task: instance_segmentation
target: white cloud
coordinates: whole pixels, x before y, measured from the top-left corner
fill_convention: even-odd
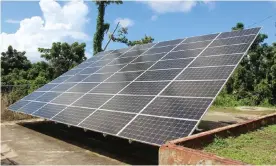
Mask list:
[[[153,15],[151,18],[152,21],[156,21],[158,18],[158,16],[157,15]]]
[[[4,22],[12,24],[19,24],[21,22],[19,20],[9,19],[8,19]]]
[[[116,25],[119,21],[120,22],[120,26],[123,27],[130,27],[134,25],[134,21],[128,18],[117,18],[114,22]]]
[[[159,14],[169,13],[178,12],[182,12],[186,13],[189,12],[198,4],[202,2],[207,5],[208,5],[212,4],[212,8],[214,3],[209,0],[197,1],[168,1],[162,0],[160,1],[147,1],[141,2],[147,4],[153,11]]]
[[[14,33],[9,34],[5,33],[0,34],[2,41],[0,48],[1,53],[7,49],[8,45],[12,45],[16,49],[20,51],[26,51],[26,56],[32,61],[36,61],[40,60],[40,54],[37,50],[38,47],[43,47],[47,48],[51,47],[52,43],[60,41],[61,42],[66,41],[66,39],[81,40],[88,40],[89,37],[83,31],[85,25],[87,21],[88,8],[86,4],[81,0],[73,0],[66,3],[62,6],[54,0],[41,0],[39,4],[43,14],[43,18],[39,16],[34,16],[30,18],[26,18],[20,21],[20,26],[18,30]]]

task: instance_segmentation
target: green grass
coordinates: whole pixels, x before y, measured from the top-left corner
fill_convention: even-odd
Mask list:
[[[265,127],[256,131],[241,135],[237,137],[233,137],[222,139],[224,138],[217,138],[210,144],[204,148],[204,151],[210,152],[222,157],[228,158],[241,161],[249,164],[253,164],[258,165],[265,164],[276,165],[276,125],[271,125],[266,127]]]

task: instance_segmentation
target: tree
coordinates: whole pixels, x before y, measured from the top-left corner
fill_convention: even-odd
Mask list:
[[[49,63],[50,66],[53,70],[53,74],[54,72],[53,78],[55,78],[59,76],[75,66],[86,60],[85,53],[85,48],[86,44],[84,43],[78,44],[80,43],[76,42],[70,45],[66,42],[62,43],[60,42],[56,42],[58,43],[53,43],[51,48],[50,49],[42,48],[38,48],[38,51],[42,53],[41,57],[45,58]]]
[[[123,43],[127,45],[128,46],[133,46],[139,44],[146,44],[151,43],[155,40],[150,36],[144,35],[146,36],[139,40],[129,41],[131,40],[127,39],[126,35],[128,34],[128,28],[122,28],[120,29],[119,29],[116,37],[112,35],[109,37],[113,40],[111,41]]]
[[[96,31],[94,35],[94,39],[93,44],[94,55],[102,51],[102,44],[104,37],[104,33],[108,31],[110,26],[110,24],[104,22],[105,9],[109,4],[113,3],[118,4],[122,4],[123,2],[121,0],[107,1],[96,0],[96,4],[98,8],[98,14],[96,27]]]
[[[53,68],[47,63],[43,61],[40,62],[37,62],[32,64],[32,66],[28,71],[27,79],[30,80],[34,80],[38,77],[43,77],[47,80],[51,80],[54,79],[52,72],[53,74]]]
[[[259,34],[256,38],[252,45],[247,54],[243,59],[238,67],[227,83],[223,93],[222,94],[225,98],[225,94],[233,95],[240,104],[245,105],[276,104],[276,57],[276,44],[272,44],[271,46],[264,42],[264,40],[269,37],[265,34]],[[244,25],[241,23],[237,23],[236,27],[232,27],[232,30],[240,30],[244,29]],[[218,99],[222,98],[219,95]],[[215,103],[220,103],[219,101]]]
[[[2,52],[1,55],[1,75],[3,76],[7,75],[15,69],[23,70],[27,70],[31,67],[31,63],[27,58],[25,55],[26,52],[25,51],[21,52],[18,51],[11,46],[9,46],[6,52]]]

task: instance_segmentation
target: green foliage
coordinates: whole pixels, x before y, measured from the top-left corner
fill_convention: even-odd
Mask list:
[[[218,106],[228,106],[249,105],[253,106],[257,105],[261,105],[270,106],[276,104],[276,43],[272,44],[271,46],[263,42],[268,36],[264,34],[259,34],[248,52],[248,55],[244,57],[241,63],[237,68],[234,73],[229,80],[226,85],[223,92],[217,98],[214,104]],[[234,30],[240,30],[244,28],[244,26],[241,22],[231,29]]]
[[[110,24],[104,22],[105,8],[106,10],[107,5],[112,4],[110,3],[120,4],[124,3],[120,0],[108,1],[102,1],[98,0],[100,1],[96,1],[96,5],[98,6],[98,14],[96,27],[96,31],[94,35],[93,46],[94,51],[94,55],[102,51],[102,43],[104,39],[104,34],[108,32],[110,25]]]
[[[155,40],[150,36],[145,35],[145,37],[139,40],[130,41],[127,37],[126,35],[128,34],[128,29],[126,28],[122,28],[118,30],[117,35],[116,37],[112,35],[112,36],[109,37],[113,40],[111,41],[123,43],[127,45],[128,46],[133,46],[139,44],[144,44],[151,43]]]
[[[66,43],[53,43],[52,47],[51,49],[39,48],[39,50],[42,54],[41,56],[45,58],[48,62],[41,61],[32,64],[25,55],[25,52],[18,52],[10,46],[8,47],[8,51],[1,54],[1,66],[2,64],[1,73],[1,88],[2,92],[8,92],[8,103],[10,104],[16,101],[37,89],[38,88],[49,82],[70,69],[71,68],[77,65],[86,59],[85,54],[85,45],[83,42],[82,44],[74,43],[70,45]]]
[[[19,52],[11,46],[9,46],[6,52],[2,52],[1,55],[1,75],[6,75],[13,71],[12,70],[16,69],[23,70],[28,70],[31,66],[31,65],[30,61],[26,58],[25,53],[26,53],[25,51],[21,52]]]
[[[70,45],[68,43],[64,43],[56,42],[58,43],[53,43],[51,49],[39,48],[38,47],[38,51],[42,53],[41,57],[45,58],[49,63],[49,64],[52,69],[53,73],[53,77],[55,78],[59,76],[83,61],[86,60],[85,53],[85,48],[86,44],[84,43],[78,44],[80,43],[76,42]]]

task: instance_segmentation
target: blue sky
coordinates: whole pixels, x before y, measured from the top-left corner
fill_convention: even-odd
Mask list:
[[[199,35],[217,32],[228,31],[238,22],[243,22],[246,27],[267,17],[274,14],[273,17],[253,26],[263,26],[262,33],[266,33],[270,37],[265,41],[268,43],[276,42],[276,2],[211,2],[207,1],[203,2],[136,2],[125,2],[121,5],[111,5],[106,8],[105,21],[111,24],[110,32],[116,27],[116,20],[122,20],[122,25],[129,28],[128,38],[132,40],[139,39],[146,34],[152,36],[156,41],[160,41]],[[3,42],[0,48],[2,52],[10,44],[19,50],[25,50],[29,59],[33,61],[39,60],[39,53],[36,51],[37,47],[50,47],[52,42],[57,41],[65,41],[70,42],[77,41],[86,43],[86,53],[88,57],[92,55],[92,41],[95,30],[97,13],[97,9],[94,3],[86,1],[62,2],[56,2],[52,0],[41,0],[43,1],[21,2],[10,2],[6,1],[2,2],[1,35]],[[116,43],[111,43],[107,49],[115,49],[125,47],[125,45]],[[103,46],[106,42],[108,37],[106,37]]]

